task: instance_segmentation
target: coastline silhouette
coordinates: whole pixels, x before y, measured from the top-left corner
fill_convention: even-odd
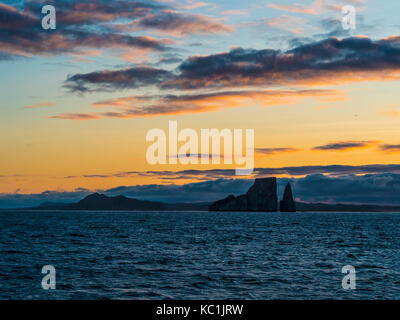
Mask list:
[[[282,198],[278,203],[276,177],[268,178],[257,178],[249,189],[247,193],[238,196],[230,195],[223,199],[213,202],[205,200],[201,202],[173,203],[168,203],[156,201],[142,200],[127,197],[123,195],[113,196],[108,196],[104,194],[94,193],[87,196],[77,202],[71,203],[44,202],[37,206],[27,208],[11,209],[12,210],[56,210],[77,211],[81,210],[96,211],[208,211],[231,211],[254,212],[277,212],[278,210],[282,212],[373,212],[400,212],[400,206],[391,206],[368,204],[324,203],[315,203],[295,201],[290,182],[286,186]],[[1,210],[11,210],[9,209],[0,209]]]

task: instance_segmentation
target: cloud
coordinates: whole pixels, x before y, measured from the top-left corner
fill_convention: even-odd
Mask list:
[[[89,49],[117,49],[130,50],[165,51],[170,49],[167,45],[174,42],[164,39],[159,39],[149,36],[134,36],[119,31],[132,24],[140,25],[147,30],[162,28],[158,31],[166,31],[173,32],[175,28],[178,33],[210,33],[230,31],[232,27],[227,27],[214,19],[204,16],[170,12],[168,6],[153,2],[141,2],[116,0],[111,2],[104,0],[93,1],[83,0],[78,2],[72,1],[49,1],[45,4],[54,4],[57,9],[57,29],[49,31],[43,30],[41,25],[43,2],[34,0],[25,2],[20,9],[6,4],[0,4],[0,61],[15,56],[29,56],[40,55],[47,56],[65,54],[82,54]],[[120,26],[119,30],[116,25]]]
[[[261,50],[236,48],[228,52],[205,56],[197,56],[191,57],[182,63],[178,68],[179,72],[174,79],[162,84],[163,88],[195,89],[246,86],[315,85],[342,84],[348,82],[355,82],[380,79],[385,80],[398,79],[400,71],[400,37],[395,36],[379,40],[372,40],[367,38],[353,37],[343,39],[331,38],[299,46],[284,52],[278,50],[266,49]]]
[[[28,105],[23,108],[28,109],[33,109],[45,107],[53,107],[58,105],[59,104],[58,102],[52,103],[54,102],[49,102],[43,101],[45,102],[41,102],[36,104]]]
[[[293,152],[298,151],[300,150],[296,148],[287,148],[289,147],[284,148],[280,147],[281,148],[255,148],[255,152],[260,154],[269,155],[281,153]]]
[[[340,142],[335,142],[324,145],[314,147],[312,150],[333,151],[347,151],[357,149],[370,147],[375,144],[376,144],[376,141],[344,141]]]
[[[167,71],[150,67],[133,67],[115,71],[111,70],[105,70],[82,74],[76,74],[68,78],[65,82],[64,86],[74,92],[103,91],[108,91],[116,89],[138,88],[139,87],[157,84],[165,80],[166,78],[171,76],[171,73]]]
[[[127,49],[137,48],[142,50],[167,51],[166,40],[160,40],[146,36],[131,36],[126,34],[114,33],[103,30],[98,31],[87,28],[78,28],[74,25],[59,26],[56,30],[47,31],[42,29],[41,22],[40,10],[35,12],[25,11],[19,11],[13,7],[4,5],[0,6],[0,47],[1,51],[13,56],[24,56],[28,57],[36,55],[42,55],[47,56],[72,53],[79,53],[88,48]],[[62,17],[62,13],[58,12],[58,16]]]
[[[159,13],[147,15],[129,24],[125,24],[119,25],[119,30],[130,31],[145,29],[145,30],[154,29],[159,33],[180,37],[189,35],[202,34],[207,34],[228,33],[234,31],[233,27],[223,24],[219,20],[204,15],[184,14],[170,10],[165,10]]]
[[[90,190],[79,188],[72,192],[62,191],[48,191],[37,194],[0,194],[0,208],[25,207],[38,205],[43,202],[62,202],[66,203],[75,202],[95,191],[104,193],[110,196],[123,195],[134,198],[145,200],[159,201],[171,203],[186,202],[210,202],[221,199],[230,194],[238,195],[245,193],[253,183],[253,179],[216,179],[209,181],[187,183],[182,185],[173,184],[160,184],[121,186],[105,190]],[[293,189],[294,195],[298,201],[311,202],[340,203],[360,203],[390,205],[400,205],[400,199],[398,195],[400,191],[400,173],[381,173],[379,174],[368,174],[360,176],[350,174],[339,176],[328,176],[320,174],[311,174],[304,177],[292,178],[278,178],[278,198],[281,199],[285,185],[290,181]]]
[[[174,64],[181,63],[183,60],[180,56],[176,54],[171,54],[168,53],[164,54],[158,62],[157,64],[159,65],[162,64]]]
[[[293,13],[311,14],[315,15],[318,14],[317,10],[311,6],[309,6],[298,4],[294,3],[296,4],[290,5],[283,5],[271,4],[267,4],[268,7],[274,9],[282,11],[287,11]]]
[[[400,152],[400,144],[396,145],[390,144],[385,144],[380,146],[380,150],[387,152]]]
[[[293,188],[298,199],[302,201],[311,202],[346,203],[357,203],[378,204],[385,205],[400,204],[400,199],[398,195],[400,191],[400,174],[386,173],[384,174],[369,174],[362,176],[351,175],[336,177],[328,177],[320,174],[312,175],[302,178],[294,180]]]
[[[221,13],[224,15],[248,15],[248,12],[244,10],[240,10],[237,9],[233,10],[226,10]]]
[[[387,165],[381,164],[363,165],[358,166],[342,165],[312,166],[283,167],[277,168],[259,167],[254,169],[254,173],[252,177],[277,176],[288,176],[292,177],[316,174],[321,174],[329,176],[354,175],[379,174],[390,173],[400,174],[400,164],[391,164]],[[235,169],[207,169],[203,170],[195,169],[186,169],[188,170],[172,171],[165,170],[151,171],[131,171],[111,173],[106,174],[102,173],[76,176],[68,176],[64,178],[68,179],[87,178],[87,179],[98,178],[116,178],[139,177],[154,177],[162,179],[180,180],[185,180],[189,179],[196,180],[207,180],[227,178],[231,178],[235,177]]]
[[[320,85],[342,84],[346,82],[354,82],[381,79],[386,80],[398,79],[400,71],[400,37],[395,36],[379,40],[373,40],[363,37],[352,37],[343,39],[331,38],[306,44],[301,44],[290,50],[283,52],[279,50],[267,49],[258,50],[252,49],[235,48],[228,52],[203,56],[192,56],[181,63],[175,73],[164,70],[164,74],[169,76],[154,82],[159,88],[170,89],[223,89],[239,87],[263,87],[303,85],[309,86]],[[135,77],[134,88],[140,83],[140,70],[135,71],[135,66],[131,68],[112,71],[112,75],[116,78],[121,74],[121,78],[125,79],[127,71],[137,74]],[[130,87],[130,78],[125,85],[120,84],[122,88]],[[104,70],[92,73],[98,75],[104,73]],[[104,81],[106,85],[110,82],[105,77]],[[143,72],[143,77],[147,78],[147,74]],[[101,85],[101,78],[96,83]],[[162,74],[162,69],[157,71]],[[143,83],[147,84],[146,78]]]
[[[82,113],[73,113],[75,114],[69,113],[62,113],[60,114],[54,115],[48,117],[53,119],[72,120],[92,120],[99,119],[102,118],[98,115],[92,113],[92,114],[86,113],[88,114]]]
[[[294,13],[306,14],[313,15],[317,15],[325,13],[336,12],[341,12],[343,4],[330,3],[326,0],[315,0],[310,4],[302,4],[296,3],[289,5],[267,4],[267,7],[278,10],[283,11]],[[362,4],[367,0],[348,0],[347,2],[354,4]]]
[[[102,0],[80,0],[79,2],[75,1],[62,1],[50,0],[45,3],[55,5],[57,12],[57,24],[61,26],[83,26],[97,25],[100,23],[112,22],[121,20],[122,19],[136,19],[155,11],[165,9],[167,6],[150,1],[145,1],[141,2],[137,1],[113,0],[114,1]],[[24,10],[32,14],[37,12],[41,12],[41,8],[43,5],[43,1],[33,0],[25,3]]]
[[[0,208],[20,208],[36,206],[44,202],[48,202],[71,203],[77,201],[81,199],[87,195],[91,193],[91,191],[86,189],[79,188],[74,191],[70,192],[66,191],[46,191],[41,193],[35,194],[30,194],[16,193],[12,194],[8,193],[0,193]]]
[[[263,20],[267,25],[288,31],[294,34],[300,34],[304,33],[304,31],[303,27],[307,22],[308,21],[302,18],[285,15],[282,15],[278,17],[271,19],[267,19]]]
[[[208,2],[189,0],[186,1],[187,4],[186,5],[182,5],[178,8],[180,9],[189,10],[195,9],[212,6],[214,7],[216,5]]]
[[[106,31],[117,30],[122,31],[153,30],[160,33],[179,35],[219,33],[232,31],[232,27],[227,26],[220,22],[216,19],[199,14],[195,15],[182,12],[176,11],[172,4],[163,4],[153,1],[129,1],[115,0],[111,1],[105,0],[99,0],[95,1],[87,0],[83,0],[78,2],[66,1],[61,2],[53,0],[46,3],[55,5],[57,9],[57,22],[60,27],[86,27],[99,26]],[[41,6],[40,1],[33,1],[26,4],[24,9],[32,14],[36,12],[40,12]],[[191,8],[197,8],[210,5],[204,2],[190,3]]]
[[[341,91],[327,90],[265,90],[263,91],[232,91],[198,94],[155,96],[131,96],[97,102],[92,105],[93,107],[112,108],[113,110],[105,112],[99,112],[95,113],[98,119],[103,118],[122,118],[145,117],[205,112],[220,110],[218,109],[251,106],[270,106],[282,104],[292,104],[297,102],[301,99],[308,98],[326,99],[327,96],[338,97],[342,96]],[[64,114],[63,119],[75,120],[75,115],[70,113],[70,118]],[[118,77],[118,81],[106,84],[111,87],[120,85]],[[82,83],[78,83],[79,88],[83,88]],[[108,80],[115,79],[112,75]],[[83,120],[81,116],[76,119]],[[148,81],[154,81],[153,77]],[[94,119],[88,116],[88,120]],[[75,92],[79,89],[74,88]],[[60,118],[56,116],[53,118]]]

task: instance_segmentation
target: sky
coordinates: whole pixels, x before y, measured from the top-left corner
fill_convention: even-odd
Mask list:
[[[0,184],[0,207],[14,207],[37,204],[43,201],[73,201],[96,190],[112,195],[119,193],[143,199],[170,201],[205,201],[216,200],[230,193],[242,194],[255,177],[277,176],[281,184],[292,181],[297,200],[305,201],[400,204],[400,140],[399,136],[400,104],[399,99],[400,49],[399,20],[400,2],[395,0],[225,1],[164,0],[154,1],[103,0],[63,1],[8,1],[0,2]],[[255,170],[251,176],[235,177],[233,164],[151,165],[146,160],[146,133],[155,127],[167,131],[170,119],[177,121],[179,129],[191,128],[199,132],[204,128],[255,129]],[[49,4],[56,8],[56,30],[42,28],[42,7]],[[356,29],[343,30],[343,5],[352,5],[356,11]]]

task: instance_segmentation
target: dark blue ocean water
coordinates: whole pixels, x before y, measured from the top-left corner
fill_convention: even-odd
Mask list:
[[[0,299],[373,299],[400,299],[400,214],[392,213],[239,213],[171,212],[0,212]],[[56,269],[56,290],[43,290],[41,286],[41,268],[45,265],[53,265]],[[356,268],[356,290],[347,291],[342,288],[342,267],[349,264]]]

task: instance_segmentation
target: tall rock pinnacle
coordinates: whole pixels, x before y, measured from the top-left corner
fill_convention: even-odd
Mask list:
[[[285,188],[283,198],[280,202],[280,211],[283,212],[296,212],[296,205],[293,199],[292,191],[290,183],[288,183]]]

